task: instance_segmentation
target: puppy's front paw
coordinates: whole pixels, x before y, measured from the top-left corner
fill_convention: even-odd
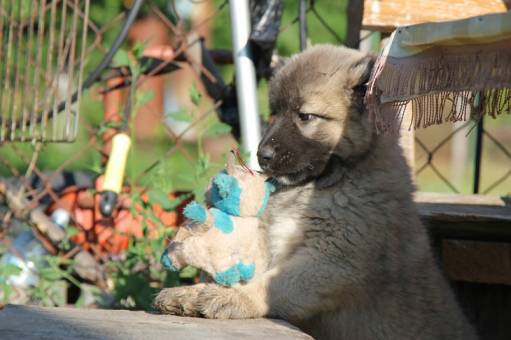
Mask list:
[[[220,319],[241,319],[262,317],[264,315],[257,308],[255,303],[246,295],[234,287],[224,287],[213,284],[207,284],[199,293],[197,301],[197,306],[201,315],[207,318]]]
[[[198,284],[196,285],[162,289],[155,298],[153,304],[156,309],[162,313],[167,314],[186,316],[199,316],[198,305],[197,303],[200,291],[204,288],[205,284]]]

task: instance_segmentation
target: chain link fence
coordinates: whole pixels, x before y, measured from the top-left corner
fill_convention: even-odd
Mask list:
[[[433,126],[425,130],[417,130],[415,141],[416,163],[416,177],[419,189],[430,191],[448,192],[469,194],[474,193],[500,195],[509,195],[511,190],[511,136],[509,132],[511,121],[507,115],[496,119],[486,118],[479,122],[471,121],[438,127]]]

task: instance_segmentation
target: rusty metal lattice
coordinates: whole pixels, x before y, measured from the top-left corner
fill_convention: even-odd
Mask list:
[[[78,126],[78,107],[80,103],[80,95],[74,105],[73,94],[82,82],[86,53],[87,34],[89,23],[89,1],[69,0],[53,1],[41,0],[22,1],[0,1],[0,58],[3,62],[0,72],[0,142],[13,141],[72,141],[76,137]],[[64,103],[61,111],[58,105]]]
[[[101,82],[91,90],[91,95],[96,97],[118,95],[122,100],[113,111],[105,109],[103,122],[95,123],[87,116],[76,114],[80,103],[71,99],[83,76],[93,71],[97,65],[87,65],[87,61],[101,59],[111,48],[106,37],[117,34],[119,25],[126,16],[125,10],[103,20],[104,24],[99,24],[93,20],[83,20],[82,24],[87,26],[87,30],[77,30],[75,45],[85,44],[72,55],[70,51],[73,39],[63,31],[46,32],[48,43],[58,45],[57,35],[63,35],[62,46],[67,53],[58,54],[61,63],[69,67],[45,67],[52,62],[51,57],[43,58],[36,70],[31,72],[40,75],[39,85],[47,92],[37,94],[40,104],[48,104],[30,110],[26,104],[26,117],[38,117],[37,114],[43,112],[44,126],[52,125],[52,108],[59,103],[60,96],[50,103],[45,103],[58,84],[56,70],[72,70],[74,83],[68,83],[64,100],[66,107],[65,113],[77,120],[65,125],[64,134],[47,134],[40,127],[40,132],[27,135],[30,125],[25,130],[11,122],[19,120],[15,113],[2,115],[4,128],[3,138],[0,142],[1,151],[11,157],[0,156],[0,166],[9,178],[0,176],[0,198],[5,199],[1,204],[7,204],[8,210],[0,210],[0,239],[18,219],[30,219],[35,218],[31,211],[41,211],[56,202],[62,202],[62,190],[67,189],[54,183],[65,182],[70,174],[67,169],[87,157],[93,152],[107,159],[111,140],[120,128],[119,119],[134,119],[124,114],[132,109],[129,87],[132,78],[127,67],[110,68],[101,74]],[[145,1],[141,20],[149,16],[165,29],[171,40],[168,46],[156,46],[157,53],[161,53],[156,66],[144,71],[136,80],[136,88],[143,87],[151,78],[177,68],[169,66],[178,62],[180,67],[190,69],[198,83],[204,77],[214,79],[197,56],[197,49],[202,43],[197,33],[204,25],[208,25],[226,6],[227,1],[215,7],[190,29],[184,19],[178,17],[172,22],[153,1]],[[160,122],[170,142],[168,150],[156,161],[140,171],[133,180],[132,187],[138,186],[161,161],[178,152],[191,163],[193,157],[185,144],[184,136],[214,114],[222,103],[217,101],[195,113],[194,118],[185,129],[177,133],[167,125],[165,114],[149,106],[145,107],[146,113]],[[79,130],[80,146],[51,172],[43,171],[41,163],[47,148],[43,141],[68,141],[73,139]],[[75,21],[85,18],[89,1],[68,0],[33,1],[38,3],[51,22],[52,8],[69,9],[76,17]],[[36,220],[28,221],[36,227],[33,231],[53,254],[58,251],[54,244],[60,239],[47,239],[37,232],[37,227],[54,225],[48,216],[37,214]],[[28,23],[14,24],[12,31],[25,30],[28,35],[32,26],[37,33],[44,29]],[[106,253],[98,247],[93,247],[89,250],[99,261]],[[62,256],[72,257],[82,250],[82,245],[77,245]],[[78,68],[69,64],[85,66],[85,73],[81,75]],[[111,80],[122,82],[121,87],[111,87]],[[71,212],[71,221],[80,221],[81,217]],[[94,181],[86,180],[87,185],[94,190]],[[14,82],[22,78],[22,72],[18,71],[19,76],[14,76]],[[13,143],[15,141],[33,141],[29,144]],[[7,0],[0,0],[0,5],[5,4]],[[85,200],[84,206],[92,205]],[[12,50],[17,46],[10,44]],[[17,129],[8,129],[9,125]],[[32,44],[37,45],[37,39]],[[86,6],[78,8],[80,4]],[[50,39],[53,34],[55,39]]]

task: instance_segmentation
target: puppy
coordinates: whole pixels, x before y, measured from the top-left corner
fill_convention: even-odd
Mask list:
[[[413,184],[395,134],[376,135],[373,120],[364,107],[365,84],[369,78],[374,59],[364,54],[347,48],[319,45],[293,57],[275,76],[270,83],[270,106],[273,119],[259,146],[258,159],[263,170],[278,181],[280,188],[273,196],[264,219],[269,268],[261,277],[244,285],[226,288],[211,284],[165,289],[156,297],[155,306],[162,311],[187,315],[200,315],[210,318],[251,318],[267,316],[285,319],[318,339],[475,339],[476,335],[459,308],[447,282],[435,264],[426,231],[420,221],[412,199]]]

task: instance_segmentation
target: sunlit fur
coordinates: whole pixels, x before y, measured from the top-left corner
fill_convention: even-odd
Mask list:
[[[292,58],[276,75],[270,85],[270,104],[274,119],[261,141],[259,154],[263,169],[280,182],[281,188],[272,196],[265,218],[270,269],[255,281],[228,289],[209,284],[198,286],[164,289],[156,299],[156,305],[163,311],[178,308],[185,315],[201,315],[211,318],[252,318],[266,316],[281,318],[290,321],[318,339],[476,339],[474,331],[461,312],[448,284],[434,260],[426,231],[419,219],[412,197],[413,187],[408,169],[395,135],[376,135],[371,117],[363,106],[364,84],[371,70],[373,59],[357,51],[334,46],[316,46]],[[301,120],[299,112],[316,115],[311,119]],[[264,157],[264,148],[273,148],[272,157]]]

